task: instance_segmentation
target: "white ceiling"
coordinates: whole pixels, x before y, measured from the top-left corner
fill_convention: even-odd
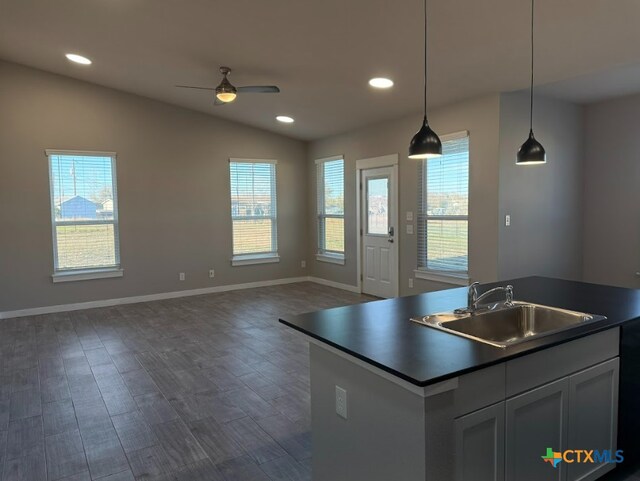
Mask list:
[[[0,58],[161,100],[302,139],[315,139],[421,110],[422,67],[422,0],[0,0]],[[430,0],[430,71],[431,105],[436,106],[482,94],[526,88],[528,82],[529,0]],[[575,77],[594,78],[591,74],[640,63],[639,0],[538,0],[537,5],[537,83],[559,82],[565,87],[553,94],[570,98],[574,88],[565,81]],[[213,107],[210,93],[176,89],[173,84],[217,85],[219,65],[227,65],[234,69],[231,79],[236,85],[278,84],[283,93],[275,95],[245,95],[229,106]],[[589,100],[591,90],[616,89],[617,80],[605,75],[581,86],[580,101]],[[397,84],[390,91],[375,91],[366,84],[372,76],[390,76]],[[68,51],[83,54],[95,61],[89,68],[71,64],[63,57]],[[278,114],[292,115],[297,123],[282,126],[273,119]]]

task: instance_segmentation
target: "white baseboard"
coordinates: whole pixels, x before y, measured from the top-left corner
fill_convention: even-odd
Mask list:
[[[357,286],[341,283],[336,282],[328,280],[322,278],[312,277],[308,277],[308,280],[315,283],[344,290],[351,292],[357,293],[361,293],[360,288]]]
[[[120,298],[91,301],[77,303],[38,307],[19,310],[0,312],[0,320],[5,319],[38,315],[112,306],[170,299],[230,291],[287,284],[302,282],[308,281],[352,292],[359,292],[358,287],[313,277],[306,276],[304,277],[294,277],[271,280],[194,289]]]

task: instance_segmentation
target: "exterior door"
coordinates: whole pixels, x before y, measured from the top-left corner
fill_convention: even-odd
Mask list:
[[[396,296],[398,291],[397,221],[396,216],[397,211],[396,178],[396,171],[394,166],[362,170],[361,187],[362,265],[362,292],[380,297],[388,298]]]

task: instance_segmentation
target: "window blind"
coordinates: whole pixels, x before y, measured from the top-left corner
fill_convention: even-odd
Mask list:
[[[54,266],[55,272],[112,268],[119,268],[120,262],[115,166],[115,154],[87,153],[71,153],[47,151],[49,160],[51,208],[54,248]]]
[[[230,162],[231,208],[233,230],[233,256],[264,255],[277,254],[277,217],[276,194],[276,167],[275,162],[260,161],[231,161]]]
[[[344,255],[344,160],[340,158],[321,160],[317,162],[317,185],[318,227],[318,254]]]
[[[418,267],[425,270],[462,275],[468,273],[468,215],[469,193],[469,137],[465,133],[443,141],[443,153],[441,157],[422,160],[419,165],[419,189],[418,242]]]

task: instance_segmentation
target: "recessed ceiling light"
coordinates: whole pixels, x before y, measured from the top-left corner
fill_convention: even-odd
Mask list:
[[[282,115],[280,115],[276,117],[276,120],[283,123],[293,123],[294,121],[295,120],[291,117]]]
[[[73,62],[84,65],[88,65],[93,64],[91,60],[83,56],[76,54],[72,54],[70,53],[65,55],[67,59]]]
[[[391,87],[395,84],[394,83],[391,79],[378,77],[380,78],[373,78],[369,80],[369,85],[376,88],[382,89],[386,89]]]

